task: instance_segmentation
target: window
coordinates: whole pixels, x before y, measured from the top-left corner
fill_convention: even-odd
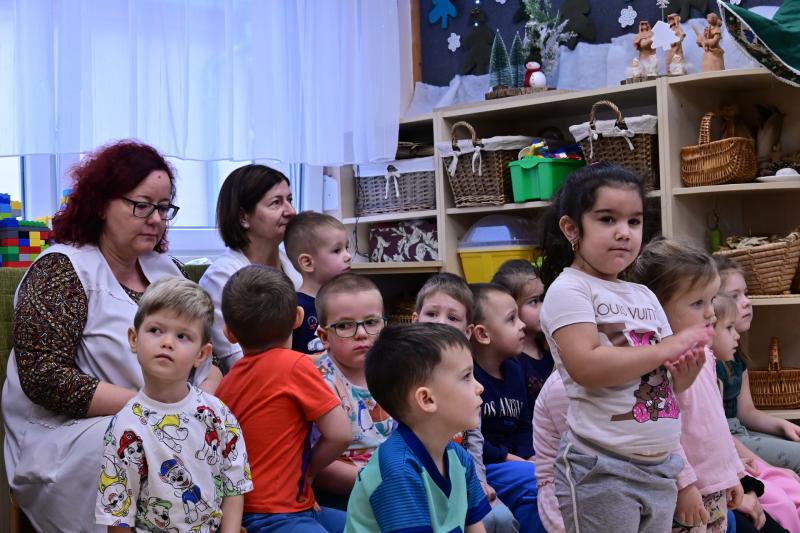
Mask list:
[[[22,200],[23,189],[22,186],[22,161],[20,157],[0,157],[0,193],[9,194],[12,200]]]

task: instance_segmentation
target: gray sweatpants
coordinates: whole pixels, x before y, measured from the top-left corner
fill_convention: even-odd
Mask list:
[[[791,441],[780,436],[767,434],[748,430],[738,418],[728,418],[728,424],[732,435],[739,439],[745,446],[773,466],[791,469],[800,475],[800,442]]]
[[[596,533],[600,532],[633,533],[637,532],[662,533],[670,531],[677,498],[676,478],[683,465],[683,460],[677,454],[671,454],[663,462],[655,464],[642,464],[604,454],[592,455],[576,448],[566,433],[562,438],[555,465],[556,469],[555,484],[556,494],[567,531],[573,533]]]

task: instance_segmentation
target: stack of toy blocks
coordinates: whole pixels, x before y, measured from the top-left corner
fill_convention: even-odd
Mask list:
[[[28,267],[48,245],[50,230],[45,222],[39,221],[18,220],[17,217],[21,217],[21,203],[17,201],[11,201],[10,196],[6,194],[0,194],[0,266],[7,267]]]

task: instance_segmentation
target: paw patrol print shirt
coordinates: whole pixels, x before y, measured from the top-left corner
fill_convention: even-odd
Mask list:
[[[244,494],[253,488],[245,447],[238,421],[222,401],[190,385],[188,394],[180,403],[170,404],[158,402],[139,392],[112,420],[105,434],[103,460],[99,478],[95,516],[98,524],[132,527],[137,531],[173,531],[180,532],[217,531],[222,521],[222,502],[224,497]]]
[[[547,291],[541,313],[542,327],[570,399],[567,420],[571,433],[594,446],[626,456],[648,458],[667,454],[678,448],[680,433],[679,409],[668,371],[662,366],[622,386],[590,389],[577,384],[564,368],[559,350],[552,336],[560,328],[579,323],[596,323],[601,346],[640,346],[657,343],[672,333],[665,314],[655,295],[646,286],[622,281],[606,281],[572,268],[566,268]]]

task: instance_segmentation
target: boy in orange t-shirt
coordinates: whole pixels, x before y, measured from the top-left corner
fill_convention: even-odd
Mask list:
[[[223,379],[216,393],[230,408],[237,418],[246,437],[254,488],[245,498],[242,524],[249,532],[293,530],[313,532],[343,531],[346,513],[317,506],[311,487],[314,476],[344,452],[351,439],[350,425],[337,397],[332,393],[309,357],[291,350],[292,332],[303,320],[303,311],[297,304],[295,291],[289,278],[275,269],[261,265],[251,265],[240,270],[231,277],[223,290],[221,307],[225,322],[224,333],[231,342],[240,344],[245,354]],[[313,422],[322,434],[312,450],[310,438]]]

